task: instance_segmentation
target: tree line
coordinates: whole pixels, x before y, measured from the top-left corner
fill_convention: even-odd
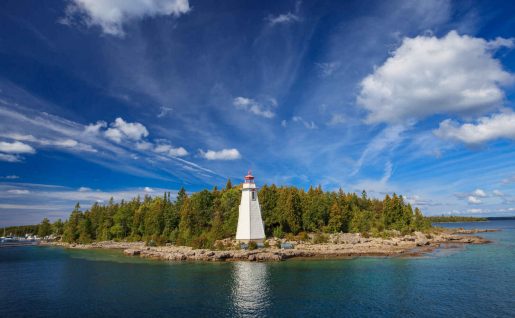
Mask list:
[[[144,241],[158,245],[168,243],[198,247],[212,247],[216,240],[235,236],[237,226],[241,191],[241,186],[233,187],[229,179],[224,189],[205,190],[188,195],[183,187],[179,192],[175,200],[171,199],[170,193],[153,197],[148,195],[117,203],[112,199],[106,204],[96,203],[83,212],[78,202],[65,223],[59,220],[51,225],[46,218],[38,227],[46,229],[41,234],[53,234],[61,237],[66,242],[89,243],[93,241],[114,240]],[[424,230],[431,227],[431,223],[425,219],[418,208],[413,209],[402,197],[395,194],[386,196],[381,200],[369,198],[364,190],[360,196],[355,193],[346,193],[342,191],[323,191],[321,187],[310,187],[307,191],[293,187],[279,187],[275,185],[265,185],[259,189],[258,195],[267,237],[283,237],[287,235],[297,235],[302,232],[332,233],[339,232],[363,233],[367,235],[378,236],[390,230],[397,230],[404,234],[417,230]]]
[[[427,219],[432,222],[436,223],[455,222],[477,222],[488,221],[488,219],[483,217],[479,217],[461,216],[446,216],[442,215],[440,216],[428,216]]]

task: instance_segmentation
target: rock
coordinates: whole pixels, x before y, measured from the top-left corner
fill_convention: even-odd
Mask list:
[[[130,249],[126,249],[125,251],[124,249],[124,254],[130,256],[138,256],[142,253],[141,252],[140,250]]]

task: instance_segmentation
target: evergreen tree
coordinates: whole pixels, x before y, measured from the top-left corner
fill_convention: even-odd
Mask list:
[[[49,218],[44,218],[43,220],[38,227],[38,230],[37,235],[42,238],[43,238],[50,235],[52,232],[51,224],[50,223],[48,219]]]
[[[228,179],[226,183],[225,190],[229,190],[232,189],[232,184],[230,179]]]
[[[331,208],[328,226],[328,230],[331,232],[339,232],[342,230],[344,219],[343,213],[340,207],[337,202],[334,202]]]

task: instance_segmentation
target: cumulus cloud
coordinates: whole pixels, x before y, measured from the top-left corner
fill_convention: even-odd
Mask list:
[[[485,191],[481,189],[476,189],[472,194],[476,197],[484,198],[488,196],[487,195]]]
[[[153,189],[149,187],[145,187],[144,190],[145,193],[151,193],[155,191]]]
[[[35,153],[35,149],[29,145],[18,141],[15,141],[11,143],[9,142],[0,142],[0,152],[1,152],[9,154],[33,154]]]
[[[205,152],[202,150],[199,151],[201,157],[208,160],[236,160],[241,158],[241,155],[237,149],[233,148],[231,149],[223,149],[219,151],[209,150]]]
[[[236,108],[245,110],[254,114],[260,116],[267,118],[273,118],[276,114],[269,109],[268,109],[262,104],[253,99],[242,97],[237,97],[233,99],[233,104]],[[276,102],[274,98],[272,101],[271,99],[272,106],[276,106]]]
[[[187,150],[182,147],[175,148],[170,145],[166,144],[160,144],[155,147],[154,150],[157,153],[164,154],[173,157],[181,157],[186,156],[189,154]]]
[[[440,138],[464,143],[470,145],[478,145],[493,140],[503,138],[515,140],[515,113],[509,112],[505,113],[501,113],[486,117],[479,118],[475,123],[467,123],[460,125],[457,121],[449,119],[445,120],[440,123],[439,128],[433,131],[436,136]]]
[[[98,121],[94,124],[90,124],[86,126],[84,131],[85,131],[86,134],[98,134],[102,128],[106,128],[107,127],[107,123],[104,121]]]
[[[110,139],[118,143],[119,143],[124,139],[129,139],[135,141],[141,140],[143,138],[149,135],[148,131],[145,126],[138,122],[130,123],[123,120],[121,117],[116,118],[114,123],[111,124],[111,128],[108,128],[105,132],[105,136]]]
[[[366,122],[373,123],[383,122],[392,123],[415,121],[436,114],[456,114],[467,115],[480,113],[499,107],[505,96],[500,86],[512,83],[514,76],[503,69],[500,62],[493,55],[494,51],[502,47],[514,47],[514,40],[500,38],[490,41],[465,35],[461,36],[456,31],[452,31],[442,38],[426,35],[404,39],[400,47],[380,66],[375,69],[373,73],[364,78],[361,83],[361,90],[356,102],[369,112]]]
[[[190,8],[188,0],[71,0],[71,3],[66,7],[65,17],[61,19],[61,23],[70,25],[78,23],[82,23],[89,27],[93,26],[97,26],[101,28],[103,33],[115,36],[124,36],[123,25],[128,22],[141,19],[148,17],[167,16],[179,16],[188,12]]]
[[[467,197],[467,201],[471,204],[480,204],[483,202],[480,199],[475,196],[471,196],[473,195]]]
[[[92,189],[87,187],[81,187],[77,190],[80,192],[87,192],[92,191]]]

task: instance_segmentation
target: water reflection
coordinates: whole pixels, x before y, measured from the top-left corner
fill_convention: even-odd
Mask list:
[[[264,316],[266,311],[270,304],[269,271],[268,265],[264,263],[238,262],[234,264],[232,275],[232,302],[234,307],[234,311],[237,316],[244,317],[249,317]]]

